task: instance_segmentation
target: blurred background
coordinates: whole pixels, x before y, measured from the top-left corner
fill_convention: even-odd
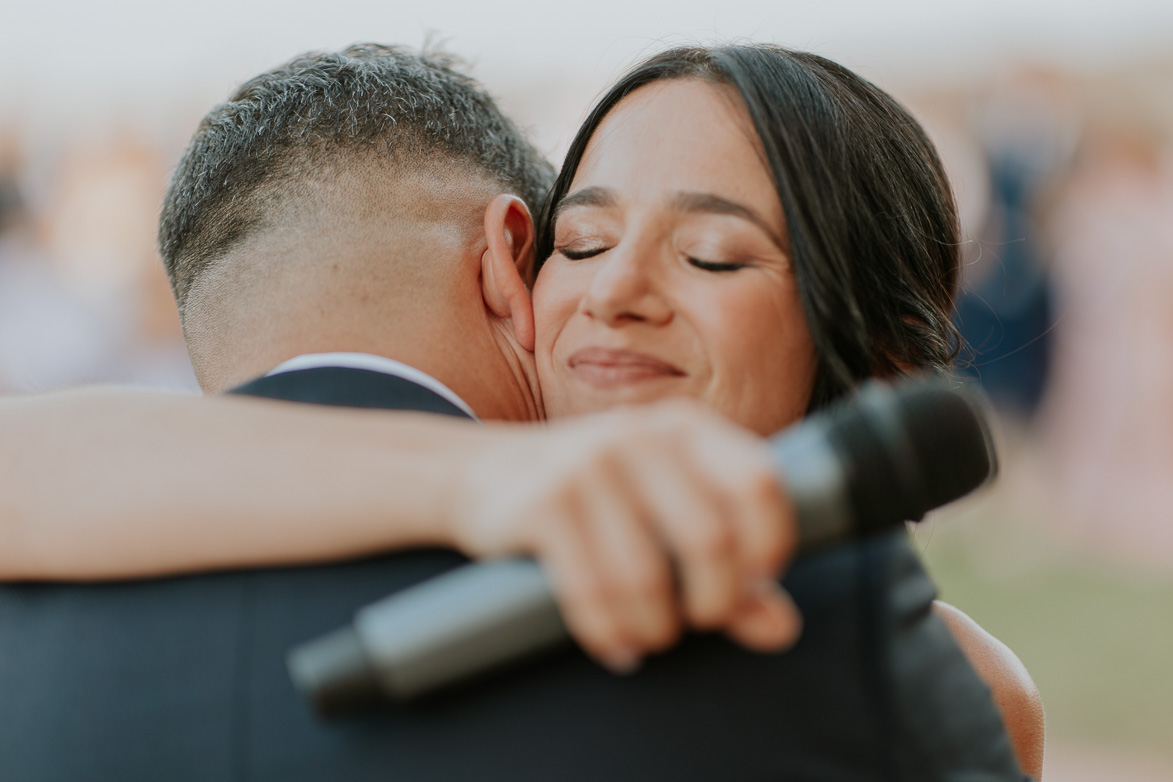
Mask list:
[[[197,392],[153,239],[158,207],[171,170],[200,117],[242,81],[305,50],[338,48],[355,41],[438,43],[460,56],[556,162],[593,99],[633,61],[673,44],[738,39],[769,41],[821,53],[855,69],[907,103],[933,133],[950,171],[965,222],[965,272],[957,320],[969,343],[961,370],[980,381],[999,407],[1003,469],[999,485],[921,525],[916,539],[946,598],[1015,649],[1033,674],[1044,698],[1048,721],[1047,780],[1173,780],[1173,353],[1173,4],[1163,0],[1117,0],[1092,6],[1046,0],[797,2],[793,0],[635,2],[603,0],[576,6],[526,0],[398,2],[277,0],[211,0],[191,5],[130,0],[26,5],[6,0],[0,13],[0,317],[0,394],[28,393],[100,381]]]

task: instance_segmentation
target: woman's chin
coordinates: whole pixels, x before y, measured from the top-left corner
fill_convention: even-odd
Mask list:
[[[648,404],[674,397],[688,397],[695,396],[680,376],[646,378],[637,382],[593,384],[575,383],[558,393],[546,395],[546,409],[549,418],[602,412],[616,407]]]

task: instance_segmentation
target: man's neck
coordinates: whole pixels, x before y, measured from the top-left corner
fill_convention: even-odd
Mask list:
[[[508,333],[508,325],[475,318],[461,322],[429,322],[425,331],[417,321],[397,335],[387,335],[374,353],[385,356],[424,372],[449,388],[468,404],[480,419],[488,420],[533,421],[543,417],[532,355],[517,346]]]
[[[414,245],[406,248],[379,236],[339,237],[325,226],[320,236],[303,228],[264,233],[210,273],[189,298],[184,328],[197,376],[206,391],[223,391],[264,374],[283,362],[301,354],[346,352],[375,354],[399,361],[434,377],[466,401],[480,418],[488,420],[535,420],[543,414],[532,355],[517,344],[509,323],[494,315],[485,304],[480,271],[481,244],[467,237],[476,230],[455,229],[440,220],[417,227],[410,237],[431,249],[429,253]],[[346,213],[335,216],[341,221],[349,220]]]
[[[268,339],[251,341],[247,355],[236,356],[227,362],[235,370],[226,388],[262,374],[299,355],[333,353],[363,353],[388,358],[423,372],[448,387],[483,420],[532,421],[543,417],[532,355],[518,346],[510,335],[508,324],[495,321],[480,308],[449,306],[421,309],[418,305],[383,309],[379,318],[364,319],[354,309],[320,308],[318,317],[288,312],[279,322],[269,321]],[[440,316],[464,310],[461,317]]]

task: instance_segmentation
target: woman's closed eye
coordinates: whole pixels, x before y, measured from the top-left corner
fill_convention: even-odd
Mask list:
[[[555,247],[555,251],[559,253],[569,260],[580,260],[592,257],[600,254],[606,251],[608,247],[600,245],[593,245],[589,246],[575,246]]]
[[[689,256],[687,260],[689,264],[699,269],[712,272],[730,272],[747,267],[749,264],[745,262],[722,262],[708,261]]]

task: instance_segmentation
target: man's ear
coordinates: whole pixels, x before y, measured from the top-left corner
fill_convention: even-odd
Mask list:
[[[524,348],[532,352],[535,346],[533,309],[529,291],[524,281],[528,276],[532,267],[535,242],[535,231],[532,218],[524,202],[515,196],[503,194],[492,199],[485,212],[484,225],[487,247],[482,256],[482,293],[487,307],[497,317],[510,320],[518,343]]]

